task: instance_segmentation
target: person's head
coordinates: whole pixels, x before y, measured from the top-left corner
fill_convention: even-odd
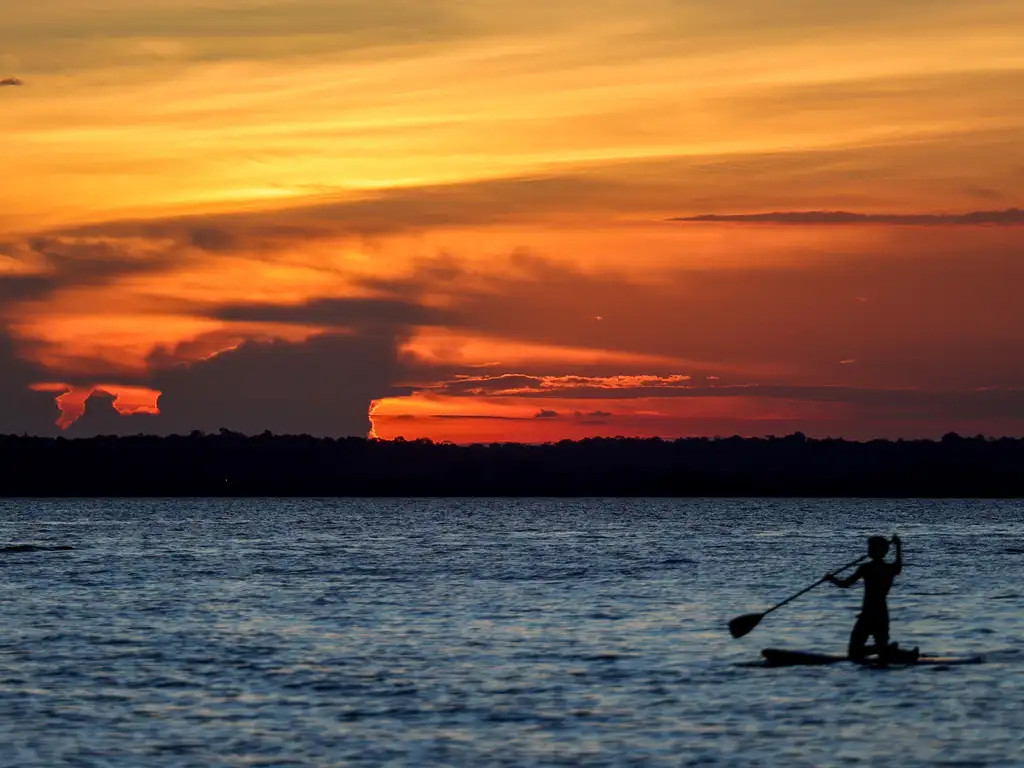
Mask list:
[[[889,542],[884,536],[871,536],[868,540],[868,554],[873,559],[883,559],[889,550]]]

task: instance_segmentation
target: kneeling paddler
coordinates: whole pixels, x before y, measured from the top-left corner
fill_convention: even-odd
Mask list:
[[[889,644],[889,621],[887,597],[895,577],[902,571],[902,558],[901,541],[895,534],[891,540],[896,550],[895,562],[886,562],[885,557],[889,550],[890,542],[881,536],[873,536],[868,539],[869,562],[863,564],[848,578],[838,578],[832,574],[826,575],[826,579],[837,586],[847,588],[861,580],[865,583],[862,609],[851,633],[848,649],[849,659],[860,660],[875,652],[881,661],[901,654],[896,643]],[[869,637],[874,637],[875,643],[874,647],[866,645]]]

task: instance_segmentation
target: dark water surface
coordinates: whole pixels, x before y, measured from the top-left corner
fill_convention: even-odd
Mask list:
[[[678,500],[466,500],[164,500],[0,501],[0,544],[73,545],[74,551],[0,551],[0,766],[427,765],[807,765],[997,766],[1024,765],[1024,503],[992,501]],[[860,553],[865,535],[895,531],[904,537],[907,565],[890,598],[894,638],[933,654],[985,653],[990,663],[968,667],[873,670],[844,665],[822,668],[754,669],[742,666],[767,645],[842,653],[860,591],[822,587],[768,618],[747,638],[730,640],[724,624],[734,615],[764,608]]]

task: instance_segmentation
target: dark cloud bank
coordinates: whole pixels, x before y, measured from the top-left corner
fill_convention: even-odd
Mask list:
[[[369,403],[378,398],[409,394],[413,390],[395,384],[405,373],[398,349],[402,337],[390,329],[375,329],[353,334],[320,334],[298,344],[281,341],[250,341],[210,359],[157,372],[150,385],[162,392],[159,415],[139,414],[124,417],[115,411],[111,395],[96,391],[86,404],[86,414],[68,429],[68,437],[144,434],[187,434],[194,430],[214,433],[222,428],[250,435],[269,431],[281,434],[306,434],[318,436],[364,436],[372,429],[368,415]]]
[[[810,224],[841,224],[846,225],[869,224],[933,226],[938,225],[959,225],[964,226],[987,225],[1000,225],[1005,226],[1024,225],[1024,210],[1012,208],[995,211],[977,211],[959,214],[870,214],[841,211],[790,211],[747,214],[707,214],[669,219],[673,221],[686,222]]]
[[[368,331],[355,335],[324,334],[300,344],[281,342],[251,342],[197,365],[176,368],[158,375],[153,385],[165,393],[160,402],[163,432],[184,431],[185,426],[211,432],[223,427],[250,434],[267,430],[280,433],[299,433],[329,436],[366,435],[371,427],[368,416],[369,403],[378,398],[408,394],[411,390],[394,385],[402,378],[403,369],[398,350],[400,336],[387,330]]]
[[[57,430],[54,424],[60,415],[52,392],[36,392],[29,389],[30,385],[45,378],[45,373],[37,367],[22,360],[18,355],[13,341],[0,328],[0,434],[28,434],[39,435],[56,434]]]

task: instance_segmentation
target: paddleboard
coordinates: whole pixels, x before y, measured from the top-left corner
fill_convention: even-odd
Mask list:
[[[843,656],[816,653],[810,652],[768,648],[761,651],[767,666],[813,666],[828,665],[846,661],[871,666],[917,666],[921,665],[944,666],[984,663],[984,658],[980,656],[920,656],[915,658],[912,652],[900,651],[895,659],[882,660],[874,656],[856,660]]]

